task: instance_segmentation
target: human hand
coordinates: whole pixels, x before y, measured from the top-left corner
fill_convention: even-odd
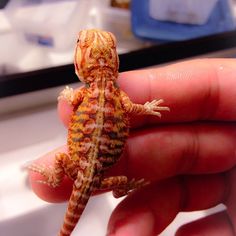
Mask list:
[[[156,69],[152,69],[122,73],[118,81],[120,86],[130,97],[133,102],[143,104],[154,99],[164,98],[166,106],[170,107],[171,111],[164,114],[161,119],[149,116],[136,117],[132,119],[132,130],[120,162],[109,171],[108,175],[126,175],[131,178],[144,178],[151,181],[151,184],[130,194],[115,209],[110,219],[108,227],[109,235],[124,236],[153,236],[161,233],[174,219],[177,214],[182,211],[193,211],[206,209],[221,203],[225,204],[227,208],[225,212],[218,213],[187,225],[180,228],[176,235],[180,236],[187,235],[222,235],[227,236],[236,234],[236,188],[233,184],[236,180],[236,92],[236,61],[232,59],[205,59],[184,62]],[[59,188],[53,189],[45,185],[36,184],[36,180],[43,178],[36,173],[30,173],[30,178],[33,189],[41,198],[53,202],[63,201],[69,198],[72,183],[66,178]],[[64,124],[68,125],[71,109],[65,102],[61,101],[58,105],[59,114]],[[62,147],[41,158],[38,162],[47,164],[52,163],[56,152],[65,152],[67,147]]]

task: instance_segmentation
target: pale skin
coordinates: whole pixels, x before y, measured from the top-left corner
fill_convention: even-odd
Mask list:
[[[132,127],[130,136],[120,162],[109,172],[108,176],[125,175],[131,178],[144,178],[152,182],[151,184],[135,191],[122,201],[112,213],[108,226],[108,236],[152,236],[160,234],[174,219],[178,212],[185,211],[192,211],[206,209],[221,203],[226,204],[227,210],[181,227],[176,234],[177,236],[194,235],[231,236],[236,234],[236,167],[236,59],[201,59],[175,64],[156,69],[152,69],[122,73],[118,81],[121,89],[125,91],[133,102],[143,104],[154,99],[163,98],[171,111],[163,114],[162,118],[147,116],[136,116],[132,121]],[[72,182],[67,179],[63,181],[61,186],[55,189],[43,184],[39,184],[35,181],[44,178],[38,174],[32,172],[29,177],[34,191],[43,199],[52,202],[66,201],[70,195]],[[58,113],[63,123],[67,126],[71,112],[71,107],[67,102],[61,100],[58,105]],[[40,158],[37,162],[46,165],[52,163],[57,152],[66,152],[66,147],[62,147]]]

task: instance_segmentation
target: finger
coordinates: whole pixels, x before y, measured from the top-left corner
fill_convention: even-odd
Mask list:
[[[176,233],[175,235],[178,236],[186,236],[197,235],[218,236],[233,236],[235,235],[233,230],[232,227],[229,217],[225,211],[223,212],[217,213],[203,218],[199,220],[190,223],[182,226]]]
[[[216,125],[199,124],[197,125],[166,126],[144,131],[137,131],[129,138],[121,160],[106,174],[110,176],[119,175],[125,175],[131,178],[134,177],[138,179],[143,178],[154,181],[181,174],[202,174],[224,171],[233,167],[236,163],[235,149],[236,145],[236,127],[233,125]],[[31,173],[32,185],[33,190],[43,199],[49,193],[53,195],[55,191],[61,191],[68,186],[66,184],[54,189],[42,184],[36,183],[37,179],[44,179],[39,174]],[[40,158],[39,162],[48,165],[50,162],[52,165],[56,152],[66,152],[66,148],[62,147],[53,151]],[[65,201],[64,196],[67,192],[65,190],[61,196]]]
[[[140,117],[134,119],[133,125],[138,126],[145,124],[161,122],[177,122],[201,120],[217,120],[236,121],[236,115],[236,88],[235,84],[236,80],[235,74],[236,72],[236,63],[235,59],[198,59],[174,64],[158,68],[145,70],[140,70],[121,73],[118,82],[120,86],[130,97],[133,102],[143,104],[154,99],[165,99],[164,105],[170,107],[171,112],[163,112],[162,120],[151,116]],[[68,125],[69,118],[71,113],[71,107],[68,112],[65,104],[61,106],[59,101],[58,109],[63,121]]]
[[[167,122],[165,121],[177,122],[201,120],[236,120],[236,98],[236,85],[235,70],[236,59],[200,59],[198,60],[192,60],[178,63],[158,68],[143,70],[139,70],[122,73],[119,79],[119,83],[121,87],[130,97],[133,102],[142,103],[155,99],[164,99],[164,105],[169,107],[172,112],[164,113],[160,122]],[[151,116],[137,118],[135,125],[149,124],[151,122],[156,123],[160,121],[156,118]]]
[[[225,183],[225,176],[218,174],[213,175],[201,176],[189,176],[178,178],[174,178],[150,185],[132,193],[121,202],[112,214],[108,226],[108,236],[120,236],[122,235],[137,236],[141,235],[152,236],[159,234],[171,223],[180,211],[190,211],[206,209],[216,205],[223,201],[226,196],[225,194],[227,191]]]
[[[126,175],[131,178],[144,178],[150,180],[157,180],[181,174],[200,174],[221,172],[231,168],[236,165],[236,126],[227,124],[219,123],[209,125],[208,123],[198,123],[200,124],[195,124],[172,126],[165,126],[133,132],[128,141],[121,160],[107,173],[110,175]]]

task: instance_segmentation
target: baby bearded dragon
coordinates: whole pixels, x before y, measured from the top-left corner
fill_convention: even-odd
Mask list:
[[[104,172],[119,160],[129,132],[129,118],[130,114],[143,115],[150,115],[161,116],[160,111],[169,111],[168,107],[159,106],[163,99],[146,102],[144,105],[132,103],[128,96],[120,90],[116,83],[118,72],[119,61],[116,49],[116,39],[112,33],[94,29],[81,31],[76,45],[74,61],[75,71],[80,80],[84,82],[86,86],[74,91],[67,87],[63,91],[59,97],[67,100],[73,107],[73,114],[69,125],[68,136],[68,154],[64,153],[58,153],[55,157],[55,162],[53,167],[46,167],[34,164],[29,167],[30,170],[37,172],[44,176],[45,180],[41,182],[50,186],[55,187],[59,186],[65,175],[74,181],[73,188],[59,236],[69,236],[76,225],[85,207],[92,192],[99,189],[113,190],[113,196],[118,197],[123,196],[133,189],[141,187],[145,184],[144,180],[128,180],[126,176],[104,177]]]

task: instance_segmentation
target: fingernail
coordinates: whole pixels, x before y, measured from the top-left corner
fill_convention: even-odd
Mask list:
[[[119,222],[123,220],[119,219],[118,222],[114,222],[113,226],[109,227],[108,231],[106,236],[138,236],[149,235],[153,235],[154,225],[154,220],[153,215],[149,212],[144,212],[136,214],[127,220],[123,221],[126,223],[120,224]]]

